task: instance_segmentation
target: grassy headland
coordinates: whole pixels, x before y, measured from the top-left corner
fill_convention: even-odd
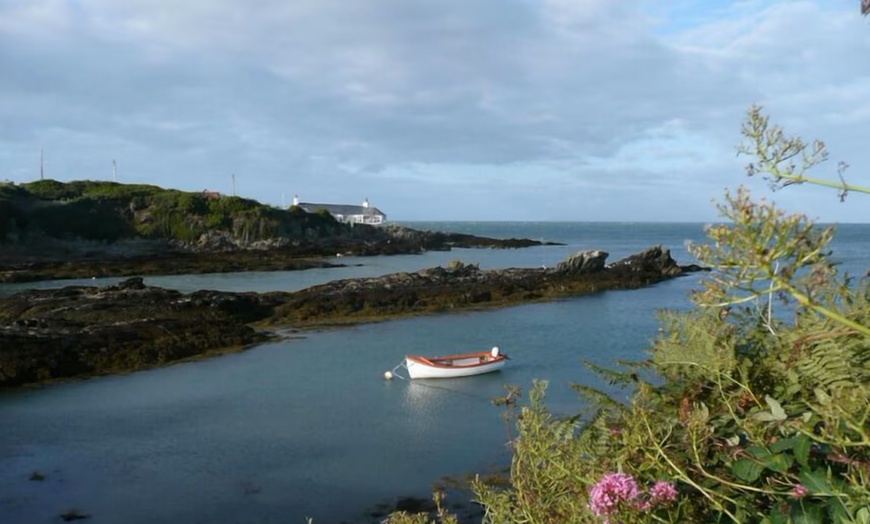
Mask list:
[[[453,247],[524,247],[543,243],[524,239],[492,239],[459,234],[417,231],[395,225],[381,227],[342,223],[325,211],[310,213],[296,206],[281,209],[248,199],[208,192],[186,192],[152,186],[99,181],[77,181],[65,183],[52,180],[41,180],[23,184],[0,184],[0,282],[103,276],[118,276],[302,269],[336,265],[319,259],[337,254],[370,255],[416,253],[427,250],[447,250]]]
[[[219,233],[241,246],[276,237],[304,239],[353,235],[356,229],[338,222],[328,213],[307,213],[296,207],[284,210],[262,204],[254,200],[205,192],[187,192],[147,185],[97,181],[76,181],[65,183],[52,180],[42,180],[18,185],[0,184],[0,245],[31,245],[48,239],[61,240],[84,240],[108,243],[132,239],[171,240],[186,246],[202,240],[204,235]]]

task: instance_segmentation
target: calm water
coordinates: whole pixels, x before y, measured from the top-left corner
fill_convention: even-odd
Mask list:
[[[307,515],[322,523],[361,521],[365,508],[398,495],[427,496],[433,482],[442,476],[484,470],[507,462],[506,431],[499,411],[489,403],[509,382],[527,388],[535,377],[551,380],[547,401],[554,411],[569,413],[581,409],[568,384],[596,381],[580,364],[585,359],[606,363],[616,358],[638,358],[656,329],[655,310],[664,307],[686,307],[686,295],[702,276],[694,275],[640,290],[608,292],[565,300],[482,312],[425,316],[309,334],[303,338],[262,345],[242,353],[131,374],[64,383],[0,396],[0,523],[57,522],[58,514],[73,509],[92,514],[94,522],[153,523],[302,523]],[[358,266],[329,270],[145,278],[147,283],[183,289],[292,290],[333,279],[417,270],[459,259],[489,268],[552,265],[577,249],[600,248],[610,252],[612,261],[658,242],[670,248],[679,263],[691,262],[683,247],[685,239],[703,240],[701,224],[475,223],[419,223],[412,226],[502,237],[523,237],[566,242],[567,246],[506,250],[465,250],[409,256],[341,260]],[[436,353],[489,347],[497,344],[514,359],[503,372],[468,379],[420,382],[384,381],[381,374],[398,363],[406,352]],[[870,226],[842,226],[834,251],[852,273],[864,272],[870,262]],[[44,482],[27,481],[33,470],[46,474]],[[7,286],[1,293],[21,288]]]

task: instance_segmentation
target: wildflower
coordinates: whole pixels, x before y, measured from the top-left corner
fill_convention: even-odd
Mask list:
[[[672,483],[667,481],[660,481],[655,482],[649,489],[649,499],[652,504],[659,504],[672,502],[676,499],[677,493],[676,489]]]
[[[801,484],[795,484],[791,492],[792,497],[797,498],[801,498],[805,496],[808,492],[806,488]]]
[[[608,515],[616,510],[621,502],[632,502],[638,497],[639,491],[637,483],[631,475],[620,473],[607,473],[594,485],[591,488],[589,492],[589,507],[597,516]]]

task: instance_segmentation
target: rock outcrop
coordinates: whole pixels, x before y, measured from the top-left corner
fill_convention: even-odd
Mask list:
[[[606,260],[609,255],[608,253],[600,250],[585,250],[574,254],[558,264],[556,269],[561,272],[578,273],[576,274],[595,272],[604,269]]]
[[[237,348],[269,339],[271,335],[247,325],[245,321],[254,320],[263,309],[262,296],[254,294],[199,292],[187,295],[174,290],[145,286],[141,279],[131,279],[116,286],[100,287],[73,286],[60,289],[22,292],[0,300],[0,387],[18,386],[55,379],[135,370],[168,363],[218,350]]]
[[[677,264],[670,255],[670,251],[659,245],[647,249],[643,251],[625,258],[609,266],[610,270],[647,271],[657,272],[667,276],[678,275],[685,271],[688,267],[682,267]]]
[[[281,271],[316,268],[343,267],[344,264],[327,261],[337,256],[370,256],[420,253],[425,250],[449,250],[457,245],[448,234],[430,237],[421,231],[419,237],[404,227],[398,239],[388,236],[378,239],[366,239],[335,237],[309,241],[265,240],[254,243],[250,249],[220,249],[212,244],[212,249],[192,250],[181,250],[171,244],[157,251],[153,243],[135,242],[136,249],[149,249],[148,254],[140,256],[128,254],[120,250],[106,252],[108,245],[99,250],[86,250],[77,254],[67,254],[62,257],[21,253],[0,255],[0,282],[26,282],[51,279],[213,273],[248,271]],[[460,247],[489,247],[493,248],[524,247],[528,245],[542,245],[540,241],[512,239],[505,240],[464,235]],[[215,238],[223,238],[219,233]]]
[[[468,234],[432,231],[417,230],[391,223],[383,228],[393,241],[399,242],[411,246],[418,246],[421,251],[449,250],[453,248],[521,248],[542,245],[561,245],[557,243],[518,238],[502,239],[488,238]]]
[[[362,322],[423,313],[501,306],[607,290],[636,288],[681,275],[688,270],[676,264],[667,250],[656,247],[604,267],[606,252],[575,257],[555,269],[519,268],[500,270],[482,270],[476,265],[458,263],[414,272],[404,272],[378,277],[340,280],[294,292],[244,293],[201,291],[187,294],[148,285],[140,278],[129,279],[117,285],[101,287],[71,286],[59,289],[26,291],[0,299],[0,387],[14,387],[57,379],[130,371],[212,353],[240,348],[272,338],[275,327],[305,328]]]

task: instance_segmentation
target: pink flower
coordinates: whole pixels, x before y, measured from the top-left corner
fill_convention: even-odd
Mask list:
[[[607,473],[594,485],[590,488],[589,495],[589,507],[597,516],[608,515],[616,510],[621,502],[631,502],[636,500],[639,494],[638,484],[631,475],[620,473]]]
[[[653,504],[660,504],[674,501],[676,499],[677,493],[676,489],[672,483],[667,481],[660,481],[655,482],[650,488],[649,491],[650,502]]]
[[[801,484],[795,484],[791,492],[792,497],[797,498],[801,498],[805,496],[808,492],[806,488]]]

